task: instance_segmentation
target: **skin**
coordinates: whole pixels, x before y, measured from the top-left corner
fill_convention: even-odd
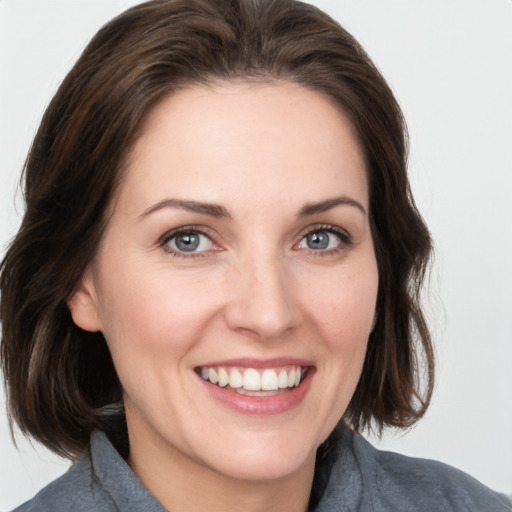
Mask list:
[[[129,165],[113,204],[113,213],[101,245],[69,303],[75,323],[85,329],[104,333],[123,387],[131,449],[128,464],[168,511],[306,511],[311,488],[317,447],[326,439],[345,411],[359,379],[374,318],[378,283],[378,274],[368,215],[368,189],[364,159],[347,117],[327,98],[302,86],[284,83],[262,84],[230,83],[191,87],[165,99],[154,109],[130,155]],[[195,369],[212,361],[250,357],[263,361],[275,358],[300,358],[311,363],[312,371],[308,391],[298,405],[279,414],[243,414],[212,398]],[[171,230],[190,225],[203,232],[198,250],[192,253],[179,252]],[[307,233],[324,233],[330,242],[327,249],[310,248]],[[178,201],[209,203],[222,208],[193,211]],[[323,209],[310,207],[323,202]]]

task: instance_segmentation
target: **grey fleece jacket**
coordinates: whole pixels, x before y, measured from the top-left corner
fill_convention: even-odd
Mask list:
[[[331,437],[329,448],[318,459],[310,506],[312,512],[491,512],[512,511],[512,499],[492,491],[468,475],[442,463],[379,451],[360,436],[340,427]],[[12,512],[166,512],[164,508],[152,495],[132,471],[103,432],[97,431],[92,435],[90,452],[83,453],[68,472],[45,488],[31,500]]]

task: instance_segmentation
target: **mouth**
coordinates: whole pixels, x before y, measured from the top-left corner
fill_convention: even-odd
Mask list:
[[[201,366],[196,368],[195,371],[201,378],[217,387],[237,393],[241,395],[258,397],[269,396],[274,396],[278,394],[287,393],[300,385],[306,377],[310,368],[310,366],[288,365],[270,368],[235,367],[225,366]]]

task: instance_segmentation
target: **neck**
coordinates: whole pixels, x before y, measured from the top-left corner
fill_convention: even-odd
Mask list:
[[[277,479],[267,480],[252,480],[238,479],[218,473],[194,460],[177,450],[150,443],[141,443],[141,439],[133,439],[130,435],[131,447],[128,463],[138,477],[166,510],[174,512],[224,512],[234,510],[244,510],[244,512],[303,512],[307,511],[313,481],[315,460],[314,453],[295,473]]]

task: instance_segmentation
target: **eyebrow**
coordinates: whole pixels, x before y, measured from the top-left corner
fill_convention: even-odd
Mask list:
[[[300,219],[301,218],[309,216],[316,214],[325,212],[337,206],[341,205],[345,205],[354,207],[360,210],[366,217],[366,211],[362,204],[355,200],[349,197],[345,196],[340,196],[334,198],[319,202],[307,204],[301,208],[298,215]]]
[[[227,209],[220,205],[215,204],[189,200],[173,199],[166,199],[146,209],[140,216],[141,218],[145,217],[158,210],[165,208],[177,208],[184,209],[189,211],[206,215],[216,218],[224,218],[229,219],[231,216]]]
[[[144,218],[156,211],[166,208],[178,208],[210,216],[214,218],[231,219],[232,217],[228,210],[223,206],[216,204],[190,200],[174,199],[165,199],[146,209],[142,213],[138,218]],[[301,218],[325,212],[337,206],[344,205],[351,206],[356,208],[366,215],[366,210],[359,202],[346,196],[341,196],[334,198],[319,202],[305,204],[299,211],[298,217]]]

